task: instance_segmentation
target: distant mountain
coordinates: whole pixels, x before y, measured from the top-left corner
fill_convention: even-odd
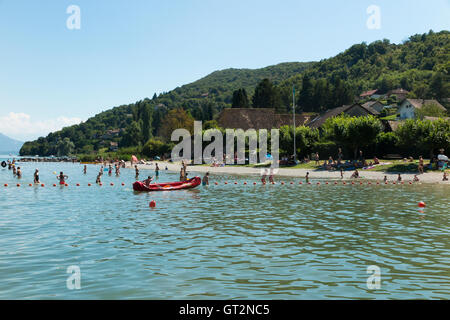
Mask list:
[[[18,153],[21,148],[23,144],[24,143],[10,138],[0,133],[0,154]]]

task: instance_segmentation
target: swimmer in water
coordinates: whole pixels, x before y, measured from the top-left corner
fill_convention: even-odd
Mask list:
[[[305,177],[306,183],[309,183],[309,173],[308,171]]]
[[[68,179],[68,176],[63,174],[63,171],[62,173],[61,171],[59,176],[57,176],[57,178],[59,181],[60,185],[64,185],[65,184],[65,180]]]
[[[387,176],[385,174],[383,181],[386,182],[388,181]]]
[[[203,177],[202,184],[203,186],[208,185],[209,185],[209,172],[206,172],[205,176]]]
[[[87,165],[84,165],[83,173],[86,174],[87,174]]]
[[[101,182],[101,175],[100,172],[97,176],[96,180],[96,184],[100,184]]]
[[[38,169],[36,169],[34,175],[34,182],[35,184],[39,184],[40,182],[39,177],[39,173]]]
[[[111,176],[112,174],[112,166],[110,163],[108,170],[108,175]]]
[[[417,175],[414,175],[413,182],[419,182],[419,177],[418,179]]]
[[[22,176],[22,173],[20,167],[18,167],[17,171],[16,175],[17,173],[17,177],[19,180]]]
[[[402,180],[401,174],[398,174],[398,176],[397,181],[399,182],[403,181]]]

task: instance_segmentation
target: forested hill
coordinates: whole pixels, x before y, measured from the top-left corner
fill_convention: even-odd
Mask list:
[[[292,86],[295,86],[298,111],[307,111],[320,112],[352,102],[363,90],[378,89],[383,92],[400,87],[411,92],[411,97],[444,99],[449,97],[450,47],[450,35],[449,31],[431,32],[412,36],[402,44],[393,44],[386,40],[357,44],[334,57],[317,62],[301,63],[285,63],[256,70],[244,69],[228,69],[215,72],[195,82],[132,104],[118,107],[104,112],[79,125],[69,127],[32,142],[27,143],[22,147],[21,155],[38,154],[43,155],[73,153],[89,153],[110,146],[110,142],[119,142],[119,148],[142,145],[150,138],[161,134],[162,123],[177,123],[168,118],[172,109],[181,108],[187,111],[188,115],[198,120],[208,121],[214,119],[224,107],[272,107],[283,113],[290,109],[292,97]]]

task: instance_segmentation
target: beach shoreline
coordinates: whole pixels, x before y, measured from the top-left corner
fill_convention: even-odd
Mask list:
[[[278,181],[281,177],[288,178],[299,178],[304,179],[308,171],[310,179],[333,180],[342,180],[346,181],[351,180],[364,180],[383,181],[385,175],[389,182],[397,181],[398,174],[401,174],[403,182],[411,182],[416,174],[420,180],[419,183],[428,183],[450,185],[450,181],[442,181],[443,172],[428,172],[423,174],[413,173],[372,171],[358,170],[360,174],[360,178],[356,179],[351,179],[352,171],[344,171],[344,179],[341,179],[340,171],[330,171],[311,169],[301,169],[279,168],[274,173],[274,179]],[[199,174],[204,175],[207,171],[212,175],[260,176],[261,176],[264,169],[229,165],[224,167],[214,167],[198,165],[192,166],[188,164],[187,169],[190,178]],[[165,170],[166,166],[168,171],[175,172],[179,172],[181,168],[181,164],[162,161],[154,161],[149,164],[137,164],[140,170],[154,170],[156,162],[161,170]],[[126,167],[131,169],[131,163],[127,162]]]

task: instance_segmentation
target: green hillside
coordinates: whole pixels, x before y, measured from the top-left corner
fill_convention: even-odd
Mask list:
[[[446,31],[435,33],[431,31],[426,34],[412,36],[402,44],[392,44],[387,40],[377,41],[370,44],[357,44],[334,57],[317,62],[301,63],[285,63],[256,70],[244,69],[228,69],[214,72],[198,81],[177,88],[169,92],[125,106],[117,107],[99,114],[79,125],[69,127],[32,142],[25,143],[21,150],[22,155],[42,155],[76,153],[91,153],[109,148],[111,142],[117,142],[120,148],[143,146],[151,137],[158,137],[162,132],[166,132],[170,117],[175,115],[167,111],[180,108],[188,112],[183,117],[192,117],[198,120],[209,121],[215,119],[222,109],[234,105],[239,107],[242,101],[252,101],[250,107],[273,107],[280,112],[288,111],[291,105],[293,84],[296,89],[297,111],[319,112],[353,102],[362,91],[377,89],[384,92],[392,89],[403,88],[411,92],[411,97],[426,98],[434,98],[441,101],[449,97],[450,47],[450,33]],[[237,100],[233,102],[233,92],[244,88],[249,99],[242,98],[242,89],[235,95]],[[256,88],[257,95],[252,100]],[[166,127],[161,130],[164,121]],[[113,132],[107,132],[114,129],[120,129]]]

